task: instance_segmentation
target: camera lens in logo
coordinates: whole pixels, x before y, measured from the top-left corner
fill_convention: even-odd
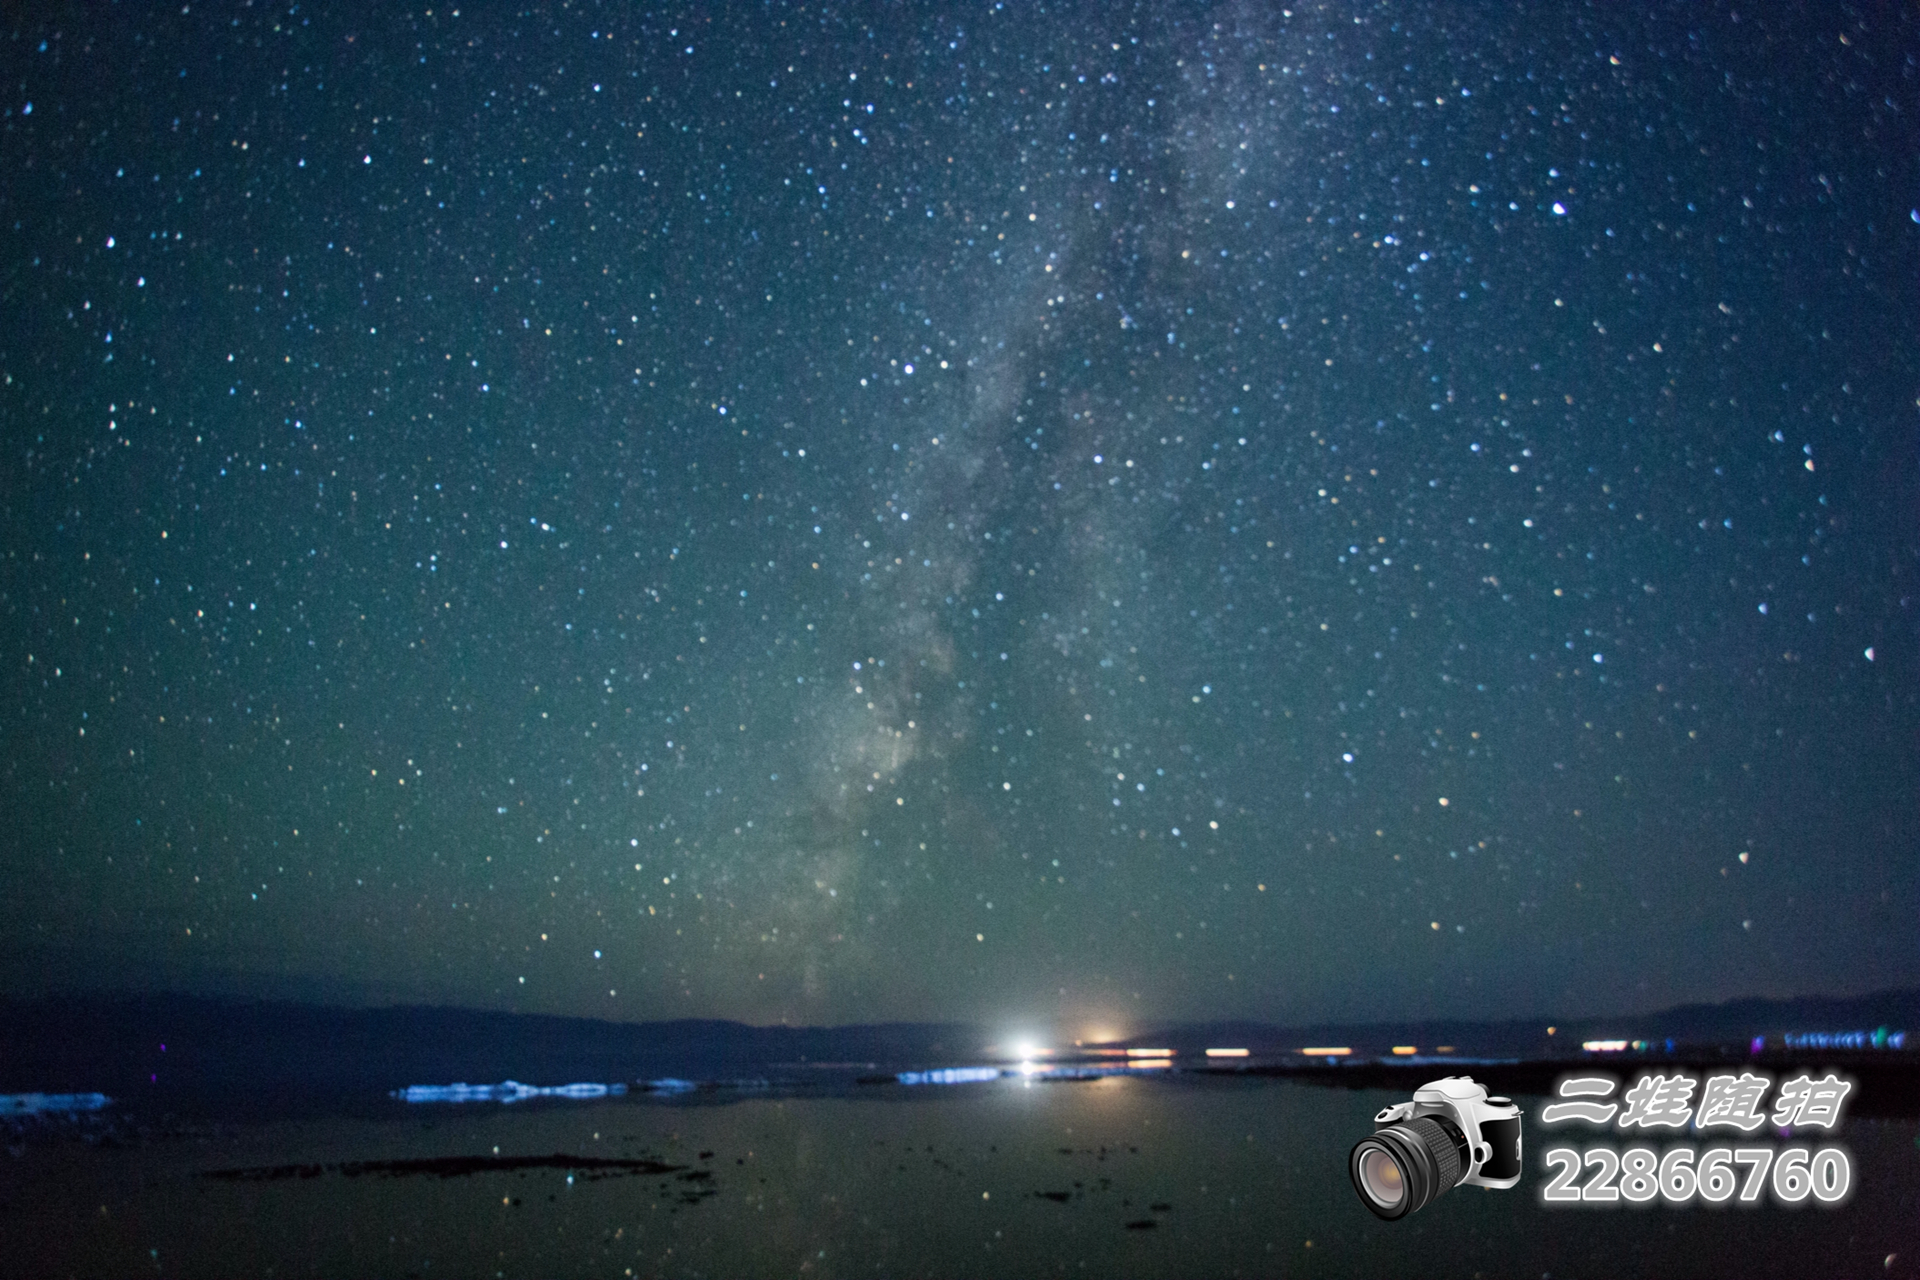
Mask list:
[[[1428,1116],[1385,1127],[1357,1143],[1350,1156],[1350,1173],[1358,1194],[1370,1209],[1383,1219],[1396,1220],[1425,1206],[1459,1182],[1468,1164],[1468,1144],[1462,1131],[1447,1118]]]
[[[1361,1151],[1356,1162],[1357,1178],[1363,1195],[1372,1203],[1391,1209],[1397,1208],[1405,1197],[1406,1183],[1399,1166],[1390,1155],[1376,1146]]]

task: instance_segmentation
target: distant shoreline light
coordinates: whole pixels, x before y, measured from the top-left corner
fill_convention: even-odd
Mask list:
[[[493,1101],[512,1103],[535,1097],[559,1097],[579,1100],[624,1095],[627,1090],[626,1084],[578,1083],[559,1086],[533,1086],[510,1080],[498,1085],[458,1083],[444,1086],[412,1085],[391,1095],[407,1103],[460,1103]],[[650,1083],[649,1088],[679,1085],[679,1080]]]
[[[1002,1070],[997,1067],[975,1067],[971,1068],[948,1068],[897,1073],[895,1078],[901,1085],[946,1085],[985,1082],[1002,1078]]]
[[[1245,1048],[1209,1048],[1204,1051],[1208,1058],[1241,1058],[1248,1057],[1250,1051]]]
[[[1300,1050],[1302,1055],[1312,1057],[1341,1057],[1350,1055],[1352,1051],[1350,1047],[1308,1047]]]
[[[1904,1031],[1892,1031],[1885,1025],[1871,1031],[1786,1033],[1781,1037],[1785,1047],[1803,1049],[1830,1049],[1903,1048],[1907,1039]]]
[[[42,1093],[0,1094],[0,1116],[14,1116],[56,1114],[70,1114],[103,1110],[113,1101],[106,1095],[96,1092],[76,1094],[48,1094]]]

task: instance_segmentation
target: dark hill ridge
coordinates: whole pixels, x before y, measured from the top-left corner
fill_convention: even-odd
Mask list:
[[[986,1041],[975,1029],[949,1024],[893,1024],[845,1027],[755,1027],[730,1021],[693,1019],[641,1024],[578,1018],[430,1007],[351,1009],[281,1002],[241,1002],[172,995],[145,995],[0,1002],[0,1093],[96,1091],[131,1100],[157,1091],[228,1095],[273,1095],[284,1101],[305,1094],[379,1096],[404,1085],[464,1082],[628,1082],[665,1077],[707,1081],[779,1076],[800,1082],[837,1066],[976,1060]]]
[[[692,1081],[771,1080],[791,1085],[848,1083],[859,1075],[993,1060],[992,1032],[961,1024],[893,1024],[833,1027],[758,1027],[713,1019],[642,1024],[431,1007],[347,1008],[154,994],[0,1001],[0,1093],[100,1091],[128,1104],[187,1105],[194,1099],[289,1109],[385,1105],[389,1091],[412,1084],[625,1082],[672,1077]],[[1213,1046],[1247,1047],[1255,1060],[1295,1054],[1304,1046],[1349,1046],[1355,1059],[1387,1056],[1395,1045],[1412,1045],[1426,1058],[1445,1045],[1461,1058],[1517,1058],[1532,1061],[1579,1058],[1582,1039],[1674,1040],[1682,1052],[1743,1048],[1759,1035],[1777,1052],[1783,1033],[1869,1031],[1883,1025],[1920,1034],[1920,990],[1841,999],[1749,1000],[1677,1008],[1638,1016],[1568,1020],[1547,1036],[1545,1020],[1412,1022],[1284,1027],[1245,1022],[1175,1025],[1121,1043],[1175,1048],[1183,1060],[1205,1062],[1200,1051]]]
[[[1676,1047],[1747,1046],[1754,1037],[1765,1037],[1767,1051],[1781,1050],[1786,1034],[1869,1032],[1883,1026],[1908,1033],[1907,1050],[1920,1049],[1920,990],[1891,990],[1859,997],[1775,999],[1750,998],[1714,1004],[1693,1004],[1642,1014],[1555,1020],[1542,1018],[1483,1021],[1446,1019],[1359,1023],[1326,1023],[1287,1027],[1243,1021],[1174,1025],[1120,1042],[1125,1045],[1152,1045],[1192,1052],[1206,1046],[1247,1047],[1256,1054],[1288,1053],[1304,1046],[1350,1047],[1357,1057],[1389,1054],[1394,1046],[1414,1046],[1424,1055],[1448,1045],[1458,1054],[1485,1057],[1552,1058],[1581,1056],[1581,1043],[1590,1040],[1639,1040],[1663,1046],[1672,1039]]]

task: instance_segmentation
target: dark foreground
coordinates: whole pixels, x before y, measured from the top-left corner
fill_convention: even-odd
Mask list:
[[[102,1144],[75,1140],[14,1143],[0,1163],[0,1253],[14,1274],[98,1276],[773,1276],[1862,1276],[1920,1276],[1920,1125],[1910,1118],[1849,1117],[1832,1139],[1852,1152],[1854,1193],[1839,1205],[1546,1207],[1543,1151],[1570,1138],[1534,1124],[1541,1098],[1527,1098],[1525,1179],[1511,1192],[1457,1188],[1406,1222],[1380,1223],[1360,1206],[1346,1178],[1345,1156],[1376,1110],[1405,1095],[1268,1079],[1114,1078],[1068,1083],[1000,1082],[935,1090],[875,1089],[830,1096],[745,1097],[724,1103],[628,1098],[394,1109],[387,1115],[222,1125],[196,1122]]]

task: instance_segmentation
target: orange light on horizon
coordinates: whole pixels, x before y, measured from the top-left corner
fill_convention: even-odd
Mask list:
[[[1417,1053],[1417,1046],[1394,1046],[1391,1051],[1393,1055],[1400,1056],[1410,1056]]]
[[[1249,1050],[1245,1048],[1208,1048],[1205,1052],[1208,1058],[1239,1058],[1249,1056]]]
[[[1351,1055],[1352,1050],[1348,1047],[1308,1047],[1299,1051],[1306,1056],[1321,1056],[1334,1057]]]
[[[1125,1052],[1130,1059],[1151,1058],[1171,1058],[1175,1051],[1171,1049],[1155,1048],[1129,1048]]]
[[[1622,1039],[1617,1040],[1609,1039],[1602,1039],[1582,1041],[1582,1049],[1589,1052],[1617,1052],[1624,1051],[1628,1046],[1629,1041]]]
[[[1170,1069],[1172,1065],[1171,1059],[1162,1057],[1130,1059],[1128,1069]]]

